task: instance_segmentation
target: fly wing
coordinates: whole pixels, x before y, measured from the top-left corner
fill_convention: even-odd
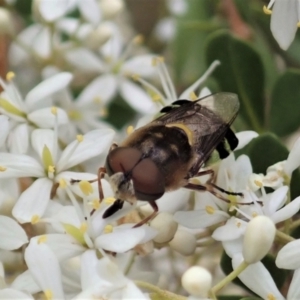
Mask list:
[[[195,173],[204,164],[218,144],[221,142],[230,126],[236,117],[239,109],[239,101],[237,95],[232,93],[217,93],[195,101],[186,102],[182,101],[176,103],[183,103],[178,107],[174,107],[167,113],[152,122],[166,125],[177,124],[184,124],[192,134],[194,151],[198,154],[198,159],[195,165]]]

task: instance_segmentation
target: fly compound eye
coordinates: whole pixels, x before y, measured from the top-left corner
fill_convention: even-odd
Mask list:
[[[157,166],[150,158],[147,158],[142,160],[133,168],[132,173],[132,179],[135,192],[136,199],[147,201],[156,200],[160,198],[164,194],[165,190],[164,178],[162,174]]]
[[[106,161],[106,169],[109,176],[119,172],[125,173],[131,171],[133,167],[137,164],[140,159],[142,155],[142,154],[139,150],[135,148],[120,147],[111,151],[108,155]]]

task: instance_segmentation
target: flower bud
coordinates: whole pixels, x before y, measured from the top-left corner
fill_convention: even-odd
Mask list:
[[[275,236],[276,232],[276,228],[274,224],[271,219],[265,216],[257,216],[250,221],[247,226],[246,229],[243,242],[243,256],[246,263],[251,264],[255,263],[259,261],[267,254],[271,247],[273,243]]]
[[[183,274],[181,281],[183,287],[190,295],[195,296],[202,297],[206,297],[208,293],[211,288],[212,282],[212,277],[210,273],[204,268],[198,266],[194,266],[190,268]]]
[[[151,221],[150,226],[158,231],[158,233],[154,239],[153,240],[154,242],[159,243],[163,243],[168,242],[173,239],[174,236],[177,230],[178,225],[173,219],[173,215],[169,213],[165,212],[161,212],[163,213],[160,213]]]
[[[111,36],[112,32],[110,27],[104,24],[100,24],[96,29],[91,31],[86,37],[85,39],[85,43],[87,47],[93,50],[97,50],[100,47],[106,42],[108,41],[108,40]]]
[[[107,19],[109,19],[115,17],[118,13],[122,11],[124,7],[124,4],[122,0],[101,0],[100,3],[100,8],[104,17]]]
[[[0,7],[0,34],[12,34],[14,31],[13,24],[10,12],[6,9],[2,7]]]
[[[189,232],[185,230],[180,229],[178,230],[177,230],[173,239],[171,240],[169,244],[172,249],[176,251],[185,256],[188,256],[193,254],[196,248],[196,239],[194,235]]]

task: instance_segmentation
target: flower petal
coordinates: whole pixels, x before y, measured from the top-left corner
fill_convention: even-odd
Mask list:
[[[105,70],[105,66],[103,62],[91,51],[87,49],[83,48],[78,48],[78,49],[66,52],[66,60],[75,67],[81,71],[95,72],[100,73],[100,72]]]
[[[9,141],[9,149],[11,153],[22,154],[23,154],[27,153],[28,149],[29,141],[29,129],[27,124],[25,123],[24,123],[17,126],[10,132]]]
[[[287,50],[294,38],[297,30],[298,14],[298,0],[291,0],[287,1],[283,0],[276,0],[273,7],[272,11],[271,22],[271,31],[274,37],[280,46],[283,50]]]
[[[57,74],[43,81],[31,90],[27,95],[24,101],[25,101],[28,106],[32,108],[32,110],[33,110],[38,102],[52,95],[58,91],[67,87],[67,86],[71,81],[73,77],[74,76],[70,73],[66,72],[62,72],[62,73]]]
[[[18,299],[19,300],[27,300],[31,299],[34,300],[34,298],[30,295],[21,291],[16,290],[11,288],[6,288],[1,290],[0,291],[0,299],[4,299],[9,300],[9,299],[14,300]]]
[[[47,207],[48,203],[50,199],[50,193],[53,185],[52,181],[47,178],[39,178],[28,188],[22,193],[16,204],[13,209],[12,214],[20,223],[24,223],[31,222],[33,217],[42,217]]]
[[[275,224],[276,224],[283,221],[288,219],[294,215],[299,211],[300,207],[300,197],[298,197],[281,209],[274,213],[275,214],[271,216],[271,218]]]
[[[43,163],[43,150],[46,145],[50,152],[52,157],[53,163],[55,163],[56,159],[56,146],[57,141],[55,140],[54,131],[49,129],[37,129],[32,132],[31,139],[32,146],[40,158]]]
[[[24,244],[28,242],[28,239],[26,234],[24,230],[16,221],[11,218],[4,216],[0,216],[0,237],[1,235],[0,244],[0,248],[6,250],[14,250],[19,248]]]
[[[289,270],[299,269],[300,267],[300,257],[299,255],[300,239],[287,243],[279,252],[276,258],[276,263],[277,267],[285,269],[291,269]]]
[[[290,176],[292,175],[292,172],[300,166],[300,138],[298,138],[296,142],[294,144],[289,154],[286,162],[284,166],[284,172]]]
[[[76,4],[77,0],[63,0],[65,1],[57,0],[52,0],[50,1],[46,0],[42,0],[39,2],[39,10],[44,19],[49,22],[52,22],[66,14],[71,8],[73,8],[74,4]]]
[[[257,294],[263,299],[274,298],[272,299],[284,300],[284,298],[279,291],[272,277],[269,272],[261,262],[257,262],[248,266],[238,277],[250,290]],[[232,260],[232,265],[235,270],[243,259],[241,254],[235,254]]]
[[[26,263],[30,272],[44,293],[50,293],[53,299],[65,299],[63,290],[62,285],[61,272],[58,260],[53,252],[49,247],[49,246],[39,241],[39,239],[32,239],[25,251],[25,255],[24,255]]]
[[[299,290],[300,282],[300,269],[296,269],[298,270],[295,270],[294,274],[288,290],[287,299],[300,299],[300,288]]]
[[[155,112],[156,111],[156,107],[150,96],[141,88],[136,84],[124,79],[124,80],[121,81],[120,86],[120,92],[122,96],[129,104],[131,106],[136,110],[141,113],[146,114],[150,114]]]
[[[14,280],[11,285],[11,287],[17,289],[17,290],[21,290],[30,293],[28,294],[33,294],[37,293],[41,291],[40,286],[39,288],[28,269],[26,271],[22,273],[14,279]]]
[[[258,135],[259,134],[254,131],[244,131],[236,133],[236,137],[238,138],[239,142],[237,148],[234,150],[238,150],[241,149],[247,145],[252,139],[257,137]]]
[[[60,262],[64,261],[70,258],[78,256],[86,250],[86,248],[79,244],[78,243],[72,236],[65,234],[46,234],[48,235],[34,237],[33,239],[38,239],[42,237],[45,237],[45,242],[53,252],[56,256],[59,261]]]
[[[124,228],[126,229],[121,228],[113,231],[112,233],[104,234],[95,239],[95,244],[97,248],[99,248],[118,253],[123,253],[131,249],[140,243],[145,242],[145,236],[149,240],[155,236],[157,232],[151,228],[147,226],[143,226],[136,228]]]
[[[76,103],[79,107],[95,102],[95,100],[100,100],[100,105],[105,105],[108,101],[112,99],[115,94],[117,90],[117,83],[116,76],[110,74],[107,74],[100,76],[95,79],[88,85],[86,87],[78,97]]]
[[[60,108],[56,108],[56,114],[53,114],[52,109],[52,108],[48,107],[50,108],[44,108],[36,110],[28,115],[28,119],[40,128],[54,128],[56,123],[59,125],[66,124],[70,121],[67,114],[64,110]]]
[[[68,169],[84,161],[101,154],[104,151],[108,149],[112,142],[114,135],[114,131],[110,129],[98,129],[89,132],[83,136],[83,139],[80,143],[76,140],[68,145],[63,152],[57,164],[57,172]]]
[[[217,211],[213,214],[209,214],[205,209],[199,209],[201,210],[189,211],[180,211],[175,213],[174,216],[174,220],[180,224],[186,227],[191,228],[205,228],[223,221],[227,220],[229,217],[225,212]]]
[[[32,177],[40,177],[44,176],[44,171],[40,164],[33,158],[29,156],[21,154],[0,153],[0,169],[2,169],[0,172],[0,178],[9,178]]]
[[[0,126],[1,130],[0,135],[0,146],[1,148],[6,139],[9,132],[9,120],[7,116],[1,115],[0,116]]]
[[[136,56],[126,61],[123,65],[121,71],[124,75],[134,75],[136,74],[145,77],[154,76],[152,75],[156,74],[157,70],[153,65],[153,60],[155,56],[150,54],[144,54],[146,55],[142,55]]]
[[[79,1],[78,4],[80,12],[85,20],[86,20],[94,25],[96,25],[100,22],[100,18],[101,18],[99,5],[96,0],[86,0],[84,1]]]

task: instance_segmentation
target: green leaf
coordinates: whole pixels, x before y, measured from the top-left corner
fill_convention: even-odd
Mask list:
[[[209,37],[205,51],[207,64],[209,64],[215,60],[220,60],[221,64],[213,74],[223,91],[237,93],[241,102],[241,107],[240,112],[245,121],[247,122],[250,128],[258,132],[262,131],[264,127],[264,71],[260,56],[251,45],[241,40],[234,37],[226,31],[222,30],[214,33]]]
[[[118,96],[109,104],[108,109],[108,115],[104,120],[119,129],[121,129],[124,125],[133,120],[133,119],[136,114],[136,112],[120,97]]]
[[[243,298],[239,299],[241,300],[262,300],[262,298],[256,297],[245,297]]]
[[[171,51],[173,59],[175,82],[178,83],[179,89],[189,85],[199,77],[206,69],[204,62],[204,42],[210,32],[217,27],[213,24],[211,20],[212,11],[211,7],[213,4],[209,1],[190,0],[187,3],[188,9],[187,13],[177,19],[177,26],[176,35],[171,45]]]
[[[272,165],[278,162],[282,161],[286,159],[289,153],[287,149],[275,135],[271,133],[265,133],[254,139],[245,147],[242,152],[250,157],[254,173],[265,173],[267,168]]]
[[[293,132],[300,127],[300,112],[299,108],[300,98],[300,71],[296,70],[289,70],[280,76],[275,85],[272,93],[270,115],[270,129],[280,136],[284,136],[289,134]]]
[[[245,296],[237,295],[218,295],[217,298],[219,300],[240,300]]]

